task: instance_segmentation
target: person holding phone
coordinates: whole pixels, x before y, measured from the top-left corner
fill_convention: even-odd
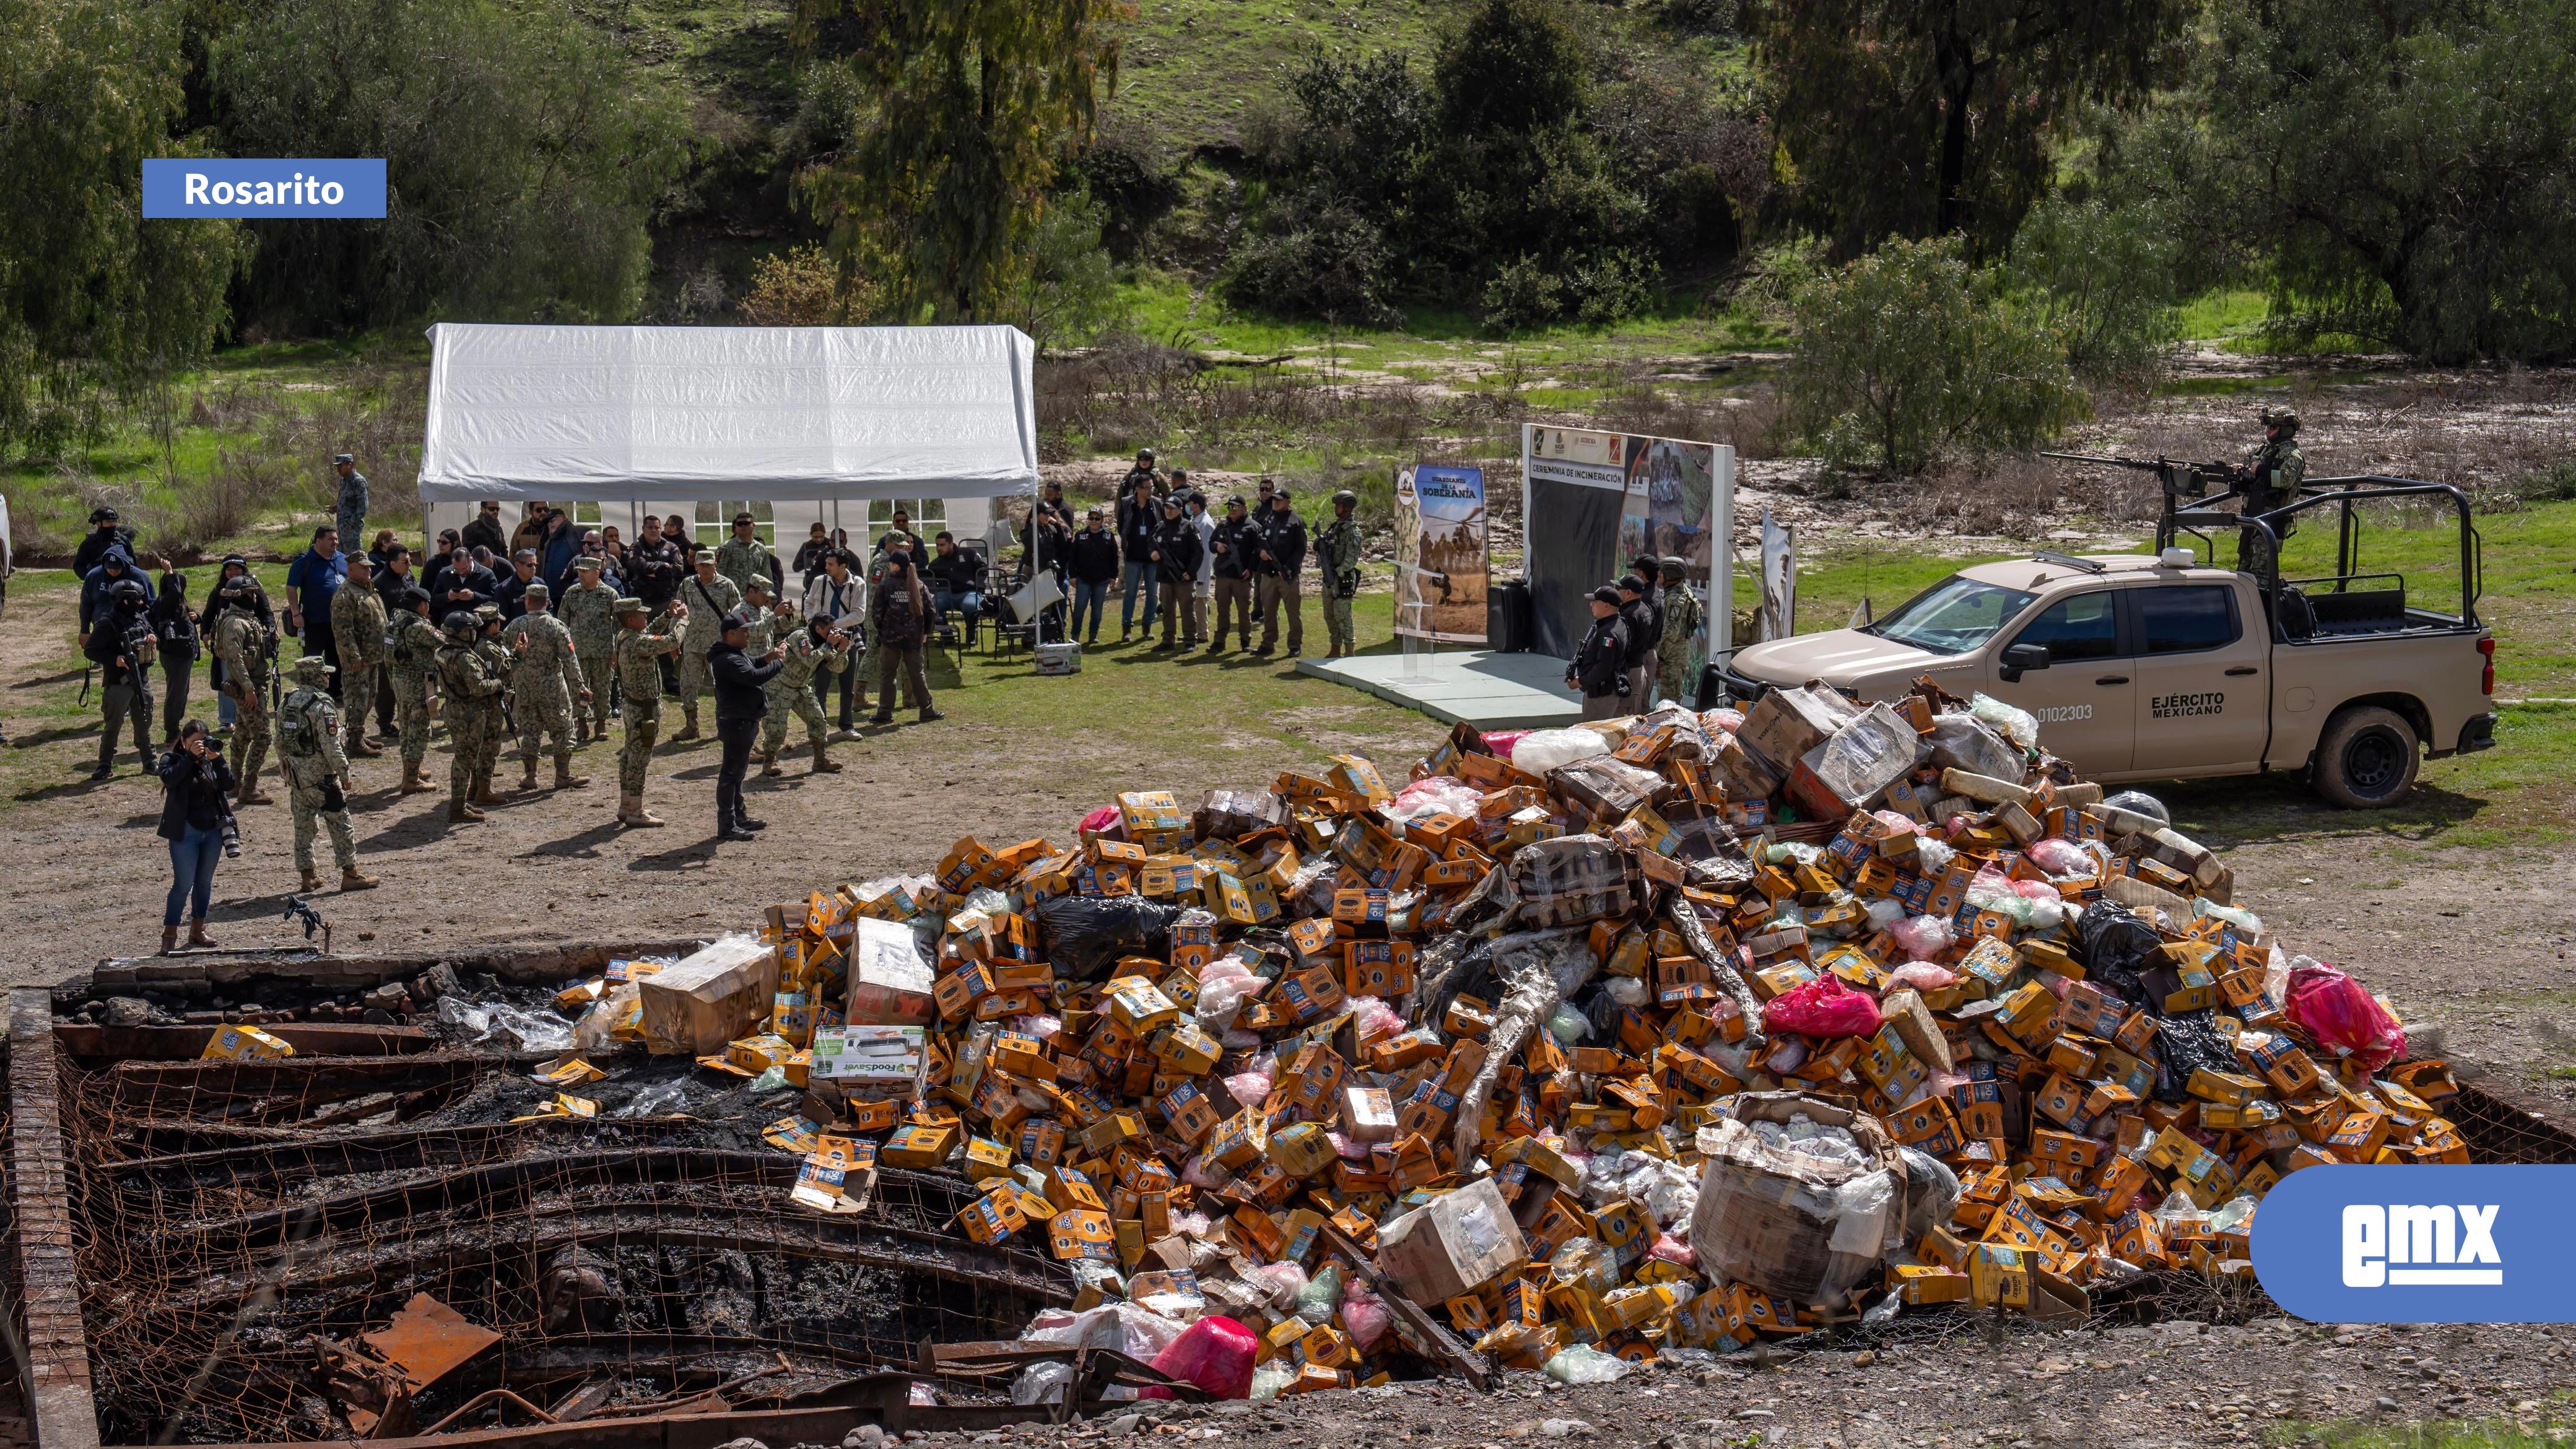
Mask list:
[[[188,946],[212,947],[218,944],[205,933],[213,879],[231,819],[231,795],[239,783],[202,719],[189,718],[180,726],[175,743],[156,767],[164,787],[164,801],[157,834],[168,842],[174,880],[166,897],[160,952],[175,952],[183,907],[187,908]]]

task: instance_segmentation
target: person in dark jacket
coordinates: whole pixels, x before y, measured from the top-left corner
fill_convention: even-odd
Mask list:
[[[511,574],[498,579],[493,600],[499,605],[504,622],[516,619],[526,612],[524,594],[529,585],[539,580],[540,560],[534,548],[523,548],[513,557]]]
[[[1630,682],[1624,692],[1634,702],[1642,703],[1654,670],[1657,636],[1655,611],[1646,597],[1647,585],[1638,575],[1631,573],[1622,577],[1616,585],[1619,611],[1628,632],[1628,652],[1624,665]]]
[[[193,665],[202,650],[196,622],[188,607],[186,576],[165,566],[154,598],[147,612],[162,669],[162,707],[164,750],[175,746],[190,686]]]
[[[1183,631],[1192,588],[1204,552],[1196,526],[1189,517],[1180,494],[1168,495],[1160,505],[1163,518],[1149,555],[1157,570],[1163,634],[1157,647],[1168,650],[1186,642],[1186,637],[1176,639],[1176,631]]]
[[[1225,518],[1217,524],[1212,536],[1214,621],[1207,653],[1221,653],[1230,619],[1235,620],[1240,649],[1250,650],[1253,614],[1252,567],[1259,540],[1258,530],[1246,511],[1245,500],[1236,495],[1228,499]]]
[[[1583,694],[1581,720],[1612,719],[1625,712],[1629,677],[1627,663],[1632,648],[1628,625],[1622,613],[1620,590],[1606,585],[1595,589],[1589,599],[1594,622],[1580,645],[1564,679],[1567,686]]]
[[[1128,476],[1126,493],[1117,501],[1116,526],[1122,557],[1122,630],[1119,642],[1126,642],[1137,629],[1135,617],[1140,595],[1144,609],[1143,630],[1152,632],[1159,604],[1158,573],[1151,557],[1162,514],[1154,495],[1154,478],[1149,469],[1142,476],[1132,471]]]
[[[1073,534],[1065,549],[1074,607],[1067,637],[1083,636],[1085,642],[1096,643],[1110,585],[1120,576],[1120,558],[1117,537],[1107,529],[1101,508],[1088,509],[1082,528]]]
[[[1650,653],[1658,652],[1663,632],[1663,590],[1660,586],[1662,558],[1651,554],[1640,554],[1632,563],[1629,574],[1640,581],[1640,598],[1644,603],[1653,640],[1648,647]]]
[[[489,549],[496,557],[506,552],[509,535],[502,522],[500,501],[495,499],[481,500],[477,517],[466,525],[459,537],[461,544],[469,549],[479,546]]]
[[[624,576],[632,596],[643,601],[656,619],[666,612],[689,568],[679,544],[663,534],[660,522],[649,515],[643,521],[639,540],[625,550]]]
[[[109,585],[86,634],[85,655],[100,672],[103,725],[97,765],[90,779],[99,782],[111,778],[121,726],[130,718],[142,769],[152,769],[150,667],[158,658],[149,612],[152,601],[151,589],[131,570]],[[111,552],[107,557],[112,562],[122,555]]]
[[[164,786],[164,799],[157,834],[168,842],[174,880],[165,900],[161,952],[175,951],[183,906],[187,909],[190,947],[216,947],[205,928],[217,862],[232,824],[231,798],[238,782],[202,720],[188,719],[179,727],[175,744],[160,760],[156,771]]]
[[[717,786],[717,840],[748,841],[767,823],[747,817],[742,802],[742,788],[753,747],[767,707],[766,684],[783,669],[784,645],[775,645],[755,659],[746,653],[752,620],[739,611],[726,614],[719,642],[709,649],[708,660],[715,698],[715,728],[722,750]]]
[[[887,553],[883,576],[874,590],[870,605],[872,639],[879,652],[879,696],[873,723],[892,723],[899,674],[924,723],[944,718],[934,707],[922,665],[922,647],[931,612],[931,598],[917,576],[908,551],[899,549]]]
[[[931,592],[935,617],[953,610],[959,614],[970,631],[984,612],[986,602],[980,590],[984,568],[980,559],[959,549],[954,534],[943,529],[934,538],[935,553],[922,568],[924,580]],[[953,630],[942,624],[943,638],[953,638]]]
[[[790,566],[799,576],[799,592],[809,588],[815,578],[823,572],[825,558],[835,547],[828,536],[825,523],[819,519],[810,526],[809,536],[799,547],[794,555]]]
[[[489,570],[478,564],[466,547],[460,545],[451,556],[449,566],[440,576],[438,593],[433,594],[433,614],[442,626],[447,618],[458,613],[470,613],[487,604],[496,604],[497,583]]]
[[[120,580],[140,580],[143,576],[137,560],[121,542],[109,546],[99,554],[98,561],[80,576],[81,584],[78,604],[79,646],[86,651],[94,624],[107,612],[106,597],[108,590]]]
[[[93,532],[84,538],[76,550],[72,566],[73,577],[85,578],[101,563],[110,548],[119,548],[131,558],[134,552],[134,530],[121,526],[118,511],[111,507],[102,506],[92,510],[90,517]]]
[[[1291,658],[1302,655],[1302,623],[1301,573],[1307,550],[1307,531],[1286,490],[1272,493],[1269,511],[1254,520],[1260,532],[1259,550],[1254,563],[1258,605],[1262,614],[1263,635],[1255,655],[1268,656],[1278,645],[1279,612],[1284,604],[1287,616],[1287,649]]]
[[[418,561],[419,577],[415,582],[436,601],[442,593],[440,579],[450,566],[451,557],[462,544],[458,530],[441,530],[436,546]]]

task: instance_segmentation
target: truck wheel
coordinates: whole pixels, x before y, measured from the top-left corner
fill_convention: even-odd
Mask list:
[[[2420,757],[2418,737],[2409,722],[2389,709],[2365,706],[2340,711],[2329,723],[2318,748],[2311,783],[2321,796],[2340,807],[2358,809],[2383,808],[2395,805],[2408,793],[2417,775]]]

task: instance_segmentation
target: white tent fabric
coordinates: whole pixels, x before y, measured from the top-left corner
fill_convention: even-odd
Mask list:
[[[425,503],[487,498],[620,501],[697,497],[832,500],[904,497],[986,497],[1035,491],[1038,481],[1031,339],[1014,327],[766,328],[522,326],[441,323],[430,328],[433,356],[419,491]]]

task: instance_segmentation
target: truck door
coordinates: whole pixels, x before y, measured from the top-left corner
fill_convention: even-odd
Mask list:
[[[2243,618],[2236,587],[2223,582],[2173,582],[2124,590],[2136,651],[2136,718],[2134,768],[2137,772],[2193,775],[2250,771],[2260,765],[2270,717],[2268,639],[2259,619]]]
[[[2031,712],[2039,720],[2042,746],[2075,764],[2086,776],[2117,774],[2129,770],[2135,721],[2133,672],[2122,645],[2119,595],[2129,591],[2105,587],[2069,594],[2053,602],[2019,630],[2003,636],[1993,658],[2000,660],[2002,646],[2040,644],[2050,650],[2050,668],[2025,671],[2017,681],[2006,682],[1997,673],[1991,686],[1996,696]]]

